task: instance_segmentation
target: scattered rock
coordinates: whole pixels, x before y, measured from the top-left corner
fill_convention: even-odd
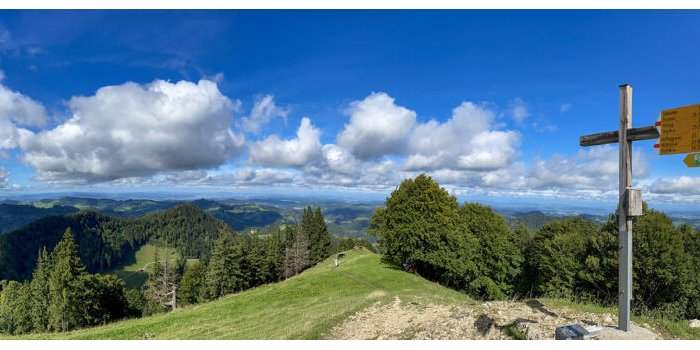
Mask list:
[[[354,315],[335,327],[326,337],[332,339],[512,339],[513,328],[517,329],[529,339],[553,339],[556,327],[566,324],[605,325],[614,328],[615,322],[611,315],[580,312],[567,309],[554,309],[537,302],[514,302],[498,301],[479,304],[447,305],[401,302],[400,298],[394,298],[393,302],[383,303],[378,302]]]
[[[611,316],[606,314],[603,319],[604,320],[602,320],[604,324],[612,324],[614,322]]]
[[[693,320],[689,320],[689,327],[692,328],[700,328],[700,320],[696,319],[691,319]]]

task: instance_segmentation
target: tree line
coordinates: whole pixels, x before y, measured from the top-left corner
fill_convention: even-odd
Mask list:
[[[0,332],[10,334],[19,334],[31,332],[64,331],[87,326],[102,324],[134,314],[127,303],[123,281],[112,275],[98,275],[88,273],[80,259],[78,246],[75,241],[71,227],[64,231],[63,237],[50,254],[43,248],[39,253],[31,281],[0,281]]]
[[[560,297],[609,305],[617,301],[618,260],[617,217],[613,213],[603,225],[581,218],[567,218],[550,222],[534,232],[523,225],[509,227],[505,219],[490,208],[476,203],[458,204],[457,200],[428,176],[420,174],[417,178],[404,180],[387,199],[384,207],[377,209],[371,220],[370,233],[377,237],[381,253],[386,261],[403,269],[482,299],[503,299],[507,297]],[[633,312],[659,312],[669,317],[700,318],[700,233],[689,225],[675,226],[665,214],[648,208],[645,203],[644,215],[635,219],[634,227],[633,292]]]
[[[332,240],[320,208],[306,207],[298,225],[285,226],[260,234],[235,235],[226,233],[220,236],[214,243],[210,259],[196,262],[185,270],[179,283],[178,294],[178,302],[183,305],[197,303],[212,300],[228,294],[238,292],[265,284],[280,281],[295,275],[327,258],[332,252]]]
[[[222,296],[291,277],[327,258],[336,249],[341,249],[359,241],[352,239],[332,240],[320,209],[307,207],[297,225],[280,227],[261,234],[235,234],[229,230],[222,230],[211,245],[211,252],[202,252],[188,263],[187,255],[179,254],[179,260],[161,259],[157,251],[145,287],[141,289],[127,289],[121,279],[109,274],[90,274],[81,260],[80,234],[75,234],[70,226],[65,229],[61,239],[49,254],[44,246],[39,250],[31,279],[24,281],[0,281],[0,333],[19,334],[34,332],[57,332],[103,324],[127,317],[138,317],[175,309],[179,305],[194,304],[215,299]],[[165,236],[172,238],[184,237],[192,228],[191,223],[181,222],[180,231],[185,233]],[[207,245],[194,245],[203,249]],[[192,253],[192,247],[184,250]],[[160,241],[170,245],[169,241]]]

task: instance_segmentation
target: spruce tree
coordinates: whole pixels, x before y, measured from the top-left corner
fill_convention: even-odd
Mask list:
[[[178,302],[184,305],[200,303],[204,298],[204,286],[206,275],[206,266],[200,262],[195,262],[195,263],[186,268],[180,283],[178,290]]]
[[[288,278],[299,273],[309,266],[309,240],[306,231],[303,230],[303,223],[297,226],[297,229],[293,236],[293,240],[290,246],[286,249],[284,263],[284,270],[285,278]]]
[[[49,279],[52,268],[48,252],[44,246],[38,256],[36,265],[31,282],[31,291],[32,301],[31,312],[34,331],[42,332],[47,330],[49,317],[48,312],[50,304],[50,298]]]
[[[314,250],[312,253],[312,264],[316,264],[324,260],[330,255],[331,245],[331,236],[329,232],[324,218],[319,207],[317,207],[314,213],[313,218],[315,224],[315,228],[314,232],[315,236]]]
[[[0,295],[0,333],[13,334],[21,334],[30,332],[33,328],[31,316],[31,296],[29,283],[22,283],[15,281],[8,281]]]
[[[240,245],[237,250],[232,233],[224,232],[215,242],[210,261],[208,267],[206,281],[206,293],[209,298],[214,299],[219,297],[236,291],[239,284],[240,273],[239,269]]]
[[[80,309],[74,305],[72,306],[68,304],[72,294],[76,293],[75,288],[75,282],[81,274],[85,273],[85,269],[80,260],[78,253],[78,248],[74,240],[73,234],[71,229],[67,228],[64,233],[62,240],[56,245],[51,257],[53,267],[49,277],[49,294],[50,298],[49,315],[49,329],[59,331],[65,331],[77,326],[79,317],[70,310]]]

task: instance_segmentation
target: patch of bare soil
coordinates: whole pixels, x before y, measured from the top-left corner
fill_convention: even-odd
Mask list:
[[[450,306],[434,304],[404,303],[397,296],[392,302],[383,304],[379,302],[351,316],[332,330],[327,337],[331,339],[510,339],[521,337],[529,339],[553,339],[556,327],[569,324],[616,326],[616,318],[612,315],[578,312],[566,309],[557,309],[549,308],[537,301],[517,302],[502,301],[471,305]]]

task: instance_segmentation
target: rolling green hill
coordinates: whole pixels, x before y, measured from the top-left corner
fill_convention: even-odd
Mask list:
[[[388,302],[398,295],[405,302],[428,300],[433,303],[472,304],[472,300],[466,295],[381,263],[378,255],[362,250],[349,252],[338,269],[333,266],[333,260],[329,259],[299,275],[279,283],[266,285],[211,302],[177,310],[171,313],[157,315],[139,319],[122,321],[104,326],[67,333],[28,335],[27,338],[44,339],[141,339],[145,338],[168,339],[318,339],[347,316],[378,301]]]
[[[155,253],[157,249],[161,261],[167,257],[168,263],[173,265],[176,264],[178,256],[174,248],[170,248],[158,247],[152,244],[145,244],[138,249],[134,255],[134,261],[106,273],[113,273],[122,279],[128,288],[139,288],[144,285],[148,277],[148,273],[152,271]]]

